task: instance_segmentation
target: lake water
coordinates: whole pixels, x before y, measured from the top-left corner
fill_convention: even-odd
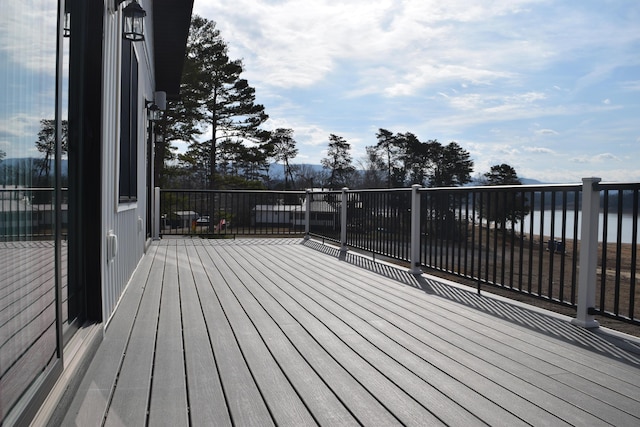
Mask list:
[[[621,218],[622,226],[622,243],[632,243],[633,217],[631,214],[623,214]],[[617,237],[618,219],[618,214],[608,214],[607,235],[607,241],[611,243],[616,241]],[[540,234],[540,211],[535,211],[525,218],[525,232],[528,232],[529,222],[531,215],[533,215],[534,227],[534,232],[536,235]],[[554,239],[559,240],[562,232],[561,228],[562,224],[562,211],[558,209],[555,213],[555,222]],[[543,236],[551,236],[551,226],[552,212],[548,210],[543,211],[544,219],[544,229]],[[568,211],[566,221],[567,232],[566,233],[566,238],[573,239],[574,215],[573,211]],[[599,225],[598,238],[602,242],[602,233],[604,221],[604,214],[600,212],[599,219]],[[581,214],[579,211],[578,218],[578,238],[580,237],[581,223]],[[638,226],[638,232],[640,235],[640,218],[636,219]],[[519,231],[519,223],[515,228]]]

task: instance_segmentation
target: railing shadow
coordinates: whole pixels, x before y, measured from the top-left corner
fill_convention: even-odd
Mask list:
[[[617,336],[600,329],[590,330],[574,325],[565,319],[487,295],[468,288],[454,286],[430,277],[412,274],[403,268],[375,261],[353,252],[342,252],[336,247],[312,240],[306,240],[301,243],[307,247],[375,273],[400,283],[489,314],[538,332],[635,366],[640,366],[640,339]]]

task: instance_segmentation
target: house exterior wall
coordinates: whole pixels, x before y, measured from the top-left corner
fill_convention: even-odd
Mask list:
[[[147,192],[146,169],[148,128],[145,101],[154,99],[153,56],[153,31],[151,19],[145,19],[145,41],[132,43],[138,63],[138,91],[137,95],[138,120],[136,132],[137,164],[137,198],[135,202],[119,203],[120,136],[122,31],[122,13],[109,13],[113,0],[105,0],[103,83],[103,97],[104,101],[102,139],[102,154],[104,175],[102,185],[102,200],[103,206],[101,223],[103,260],[102,271],[103,316],[106,325],[113,314],[131,276],[144,252],[146,245]],[[153,3],[149,1],[139,2],[149,17],[153,12]],[[117,239],[117,251],[111,253],[108,242],[110,233]]]

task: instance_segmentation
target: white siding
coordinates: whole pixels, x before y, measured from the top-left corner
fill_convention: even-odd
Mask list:
[[[120,88],[122,33],[122,22],[121,13],[112,13],[113,0],[105,0],[105,13],[103,63],[103,89],[102,168],[103,172],[102,193],[102,214],[101,227],[103,239],[102,244],[102,282],[103,316],[106,324],[114,312],[132,274],[144,253],[146,235],[145,231],[146,211],[146,155],[147,125],[145,105],[145,99],[152,100],[154,92],[152,65],[152,1],[142,1],[141,5],[147,12],[145,23],[145,41],[134,43],[139,66],[138,89],[138,133],[137,202],[125,205],[118,204],[120,119]],[[117,238],[117,252],[114,258],[109,259],[107,236],[110,230]]]

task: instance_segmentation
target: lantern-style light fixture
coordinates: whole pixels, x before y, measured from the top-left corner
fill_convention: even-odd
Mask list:
[[[147,113],[147,117],[149,121],[155,122],[160,120],[161,118],[161,111],[159,107],[152,101],[146,101]]]
[[[69,8],[68,2],[65,2],[64,18],[63,25],[63,37],[67,38],[70,37],[71,33],[71,14]]]
[[[144,41],[144,17],[146,16],[146,12],[140,5],[137,0],[134,0],[123,9],[124,20],[123,29],[123,37],[131,41]],[[126,0],[115,0],[115,8],[117,9],[118,5]]]

